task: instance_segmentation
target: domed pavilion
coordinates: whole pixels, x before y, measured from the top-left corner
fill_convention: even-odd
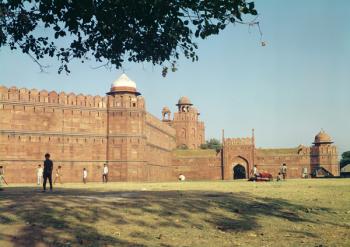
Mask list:
[[[326,144],[332,144],[333,142],[330,136],[322,129],[315,137],[314,142],[313,144],[317,145]]]
[[[110,92],[106,93],[109,95],[120,94],[124,93],[128,93],[138,95],[142,94],[137,91],[136,83],[130,79],[127,75],[123,73],[117,80],[112,83]]]

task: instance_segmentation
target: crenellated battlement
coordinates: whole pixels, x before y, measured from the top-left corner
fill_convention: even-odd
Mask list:
[[[198,116],[197,112],[175,112],[174,115],[174,120],[177,121],[198,121]]]
[[[145,107],[145,101],[143,97],[130,94],[125,94],[123,95],[117,94],[115,95],[111,95],[107,96],[108,103],[110,108],[131,108],[144,109]]]
[[[30,89],[13,87],[8,88],[4,86],[0,86],[0,100],[5,101],[13,101],[24,102],[57,104],[64,105],[85,107],[106,108],[107,106],[107,96],[102,97],[98,95],[94,96],[88,95],[69,93],[62,92],[58,93],[54,91],[49,92],[45,90]]]
[[[224,140],[224,144],[225,146],[240,145],[253,145],[253,139],[248,137],[246,138],[225,138]]]

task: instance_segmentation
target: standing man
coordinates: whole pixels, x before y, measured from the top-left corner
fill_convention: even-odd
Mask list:
[[[46,184],[48,178],[50,185],[50,191],[52,191],[52,179],[53,163],[51,159],[50,161],[50,155],[51,154],[47,153],[45,155],[44,167],[43,176],[44,181],[43,184],[43,192],[47,191],[46,190]]]
[[[41,164],[39,164],[37,170],[37,185],[41,185],[43,176],[43,167],[42,169]]]
[[[88,173],[86,169],[87,168],[83,168],[83,183],[86,184],[87,180]]]
[[[0,166],[0,190],[4,190],[2,189],[2,185],[3,181],[6,185],[8,185],[4,177],[4,170],[3,166]]]
[[[283,177],[283,180],[286,180],[287,174],[287,167],[285,163],[284,162],[280,169]]]
[[[108,174],[109,170],[108,169],[107,164],[104,164],[103,171],[103,183],[107,183],[108,181]]]
[[[259,174],[258,170],[257,165],[254,165],[253,169],[252,170],[253,177],[255,177],[255,178],[259,176]]]

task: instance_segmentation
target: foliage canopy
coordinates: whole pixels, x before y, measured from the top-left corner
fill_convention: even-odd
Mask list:
[[[222,146],[220,141],[218,139],[212,138],[208,141],[206,141],[206,143],[201,145],[201,149],[214,149],[218,151],[219,150],[221,150]]]
[[[340,161],[340,166],[341,168],[348,164],[350,164],[350,151],[346,151],[342,153],[342,157]]]
[[[247,14],[257,15],[254,4],[245,0],[220,0],[216,1],[198,0],[183,0],[179,1],[165,0],[82,0],[78,1],[68,0],[8,0],[0,2],[0,47],[8,46],[12,49],[18,49],[22,52],[28,54],[40,65],[39,61],[45,57],[56,57],[60,62],[59,73],[63,71],[69,72],[68,63],[75,57],[83,62],[91,56],[98,62],[103,62],[121,69],[123,61],[138,62],[149,62],[162,65],[166,62],[170,62],[174,71],[175,63],[181,54],[193,61],[199,60],[196,51],[198,47],[194,40],[198,37],[204,39],[209,36],[217,34],[231,23],[242,22],[242,16]]]

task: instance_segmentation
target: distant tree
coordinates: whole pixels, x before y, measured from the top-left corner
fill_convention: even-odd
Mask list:
[[[203,39],[215,35],[232,23],[240,23],[259,26],[259,22],[253,20],[247,23],[242,21],[242,15],[257,15],[254,3],[243,0],[222,0],[218,1],[198,0],[184,0],[180,1],[164,0],[51,0],[6,0],[0,2],[0,48],[7,45],[12,49],[17,49],[30,56],[43,70],[43,67],[39,61],[45,57],[55,57],[60,61],[59,74],[63,71],[69,73],[68,63],[74,58],[84,61],[92,57],[98,62],[102,62],[104,66],[113,66],[121,69],[123,61],[138,62],[149,62],[163,66],[164,77],[170,67],[172,71],[176,71],[176,62],[181,54],[193,61],[197,61],[198,57],[196,53],[197,45],[193,39],[199,37]],[[170,63],[165,67],[164,62]]]
[[[202,144],[200,145],[200,149],[208,149],[208,147],[207,143]]]
[[[206,141],[206,143],[201,145],[201,148],[204,149],[211,149],[220,150],[222,147],[221,143],[218,139],[212,138],[208,141]]]
[[[342,157],[340,161],[340,168],[344,167],[345,165],[350,164],[350,151],[347,151],[342,153]]]
[[[182,144],[177,147],[177,148],[181,150],[187,150],[188,148],[188,146],[186,144]]]

